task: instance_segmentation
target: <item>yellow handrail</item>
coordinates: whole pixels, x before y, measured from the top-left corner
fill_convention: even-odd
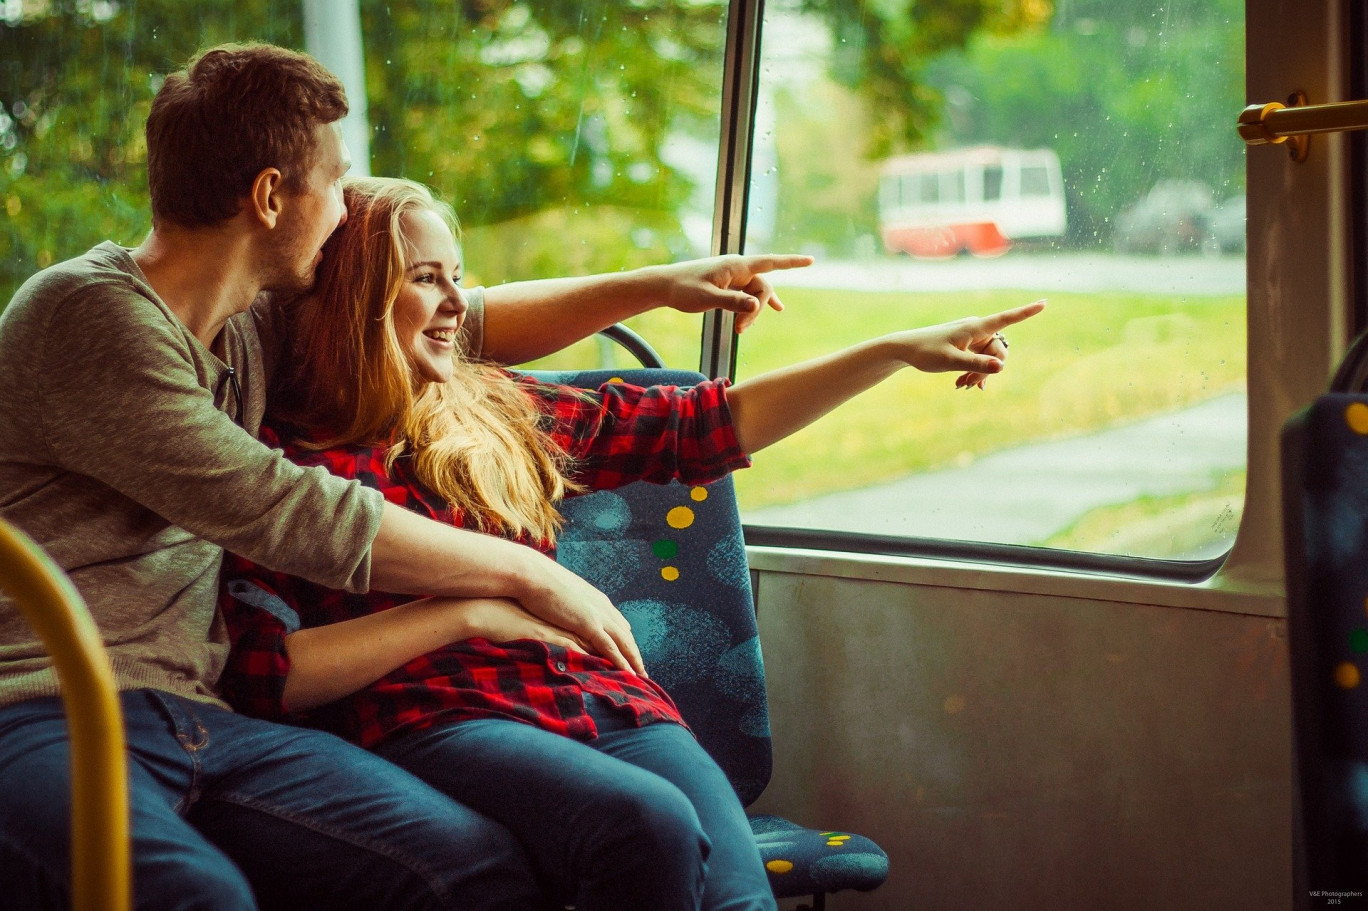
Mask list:
[[[72,776],[73,911],[127,911],[131,906],[131,875],[127,781],[123,722],[111,666],[97,629],[79,593],[59,567],[27,535],[0,518],[0,589],[11,596],[38,634],[56,667],[68,719]]]

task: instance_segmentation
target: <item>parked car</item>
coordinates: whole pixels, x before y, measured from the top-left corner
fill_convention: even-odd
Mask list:
[[[1240,194],[1229,198],[1216,207],[1208,216],[1207,235],[1204,251],[1212,254],[1227,253],[1243,253],[1246,248],[1246,195]]]
[[[1216,207],[1213,191],[1205,183],[1193,180],[1167,179],[1160,181],[1142,198],[1117,216],[1114,233],[1114,247],[1118,253],[1156,253],[1166,255],[1202,250],[1207,240],[1210,219]]]

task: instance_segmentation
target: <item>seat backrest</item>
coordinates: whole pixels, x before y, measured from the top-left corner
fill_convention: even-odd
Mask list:
[[[568,499],[561,508],[567,520],[558,545],[558,561],[590,581],[613,600],[629,620],[651,676],[671,694],[694,733],[727,774],[744,805],[755,801],[768,782],[771,772],[769,720],[754,603],[736,499],[730,477],[702,487],[638,482],[613,491],[603,491]],[[692,385],[704,379],[699,373],[664,368],[573,372],[531,372],[540,379],[591,389],[615,380],[641,385]]]
[[[1297,857],[1297,907],[1309,906],[1310,889],[1362,890],[1368,886],[1368,613],[1368,395],[1335,394],[1322,396],[1288,422],[1282,438],[1283,500],[1289,646],[1299,807]]]

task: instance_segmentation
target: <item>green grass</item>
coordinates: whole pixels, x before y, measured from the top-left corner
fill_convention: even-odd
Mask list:
[[[1160,497],[1143,497],[1132,502],[1095,509],[1081,517],[1070,527],[1040,543],[1044,547],[1097,552],[1152,555],[1157,554],[1179,559],[1211,555],[1213,541],[1229,543],[1233,538],[1242,513],[1246,471],[1227,472],[1215,479],[1211,489],[1180,495]]]
[[[794,502],[824,493],[864,487],[937,467],[964,464],[991,452],[1037,440],[1081,434],[1192,404],[1243,387],[1246,363],[1245,301],[1240,295],[1192,298],[1115,292],[1090,294],[1054,294],[1045,313],[1010,330],[1011,356],[1006,373],[988,380],[986,391],[954,389],[954,375],[925,375],[908,370],[838,409],[815,425],[757,454],[754,468],[735,476],[743,506],[751,508]],[[883,333],[1008,308],[1034,299],[1030,292],[872,293],[791,288],[782,290],[786,312],[765,314],[741,339],[738,379],[831,351]],[[652,312],[631,323],[675,366],[696,368],[700,328],[699,318],[670,312]],[[571,366],[597,362],[593,343],[585,343],[576,350],[538,366]]]

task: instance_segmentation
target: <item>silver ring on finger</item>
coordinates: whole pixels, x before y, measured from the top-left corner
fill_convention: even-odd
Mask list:
[[[994,339],[1000,343],[1005,350],[1010,347],[1006,337],[1001,333],[999,332],[994,334]]]

